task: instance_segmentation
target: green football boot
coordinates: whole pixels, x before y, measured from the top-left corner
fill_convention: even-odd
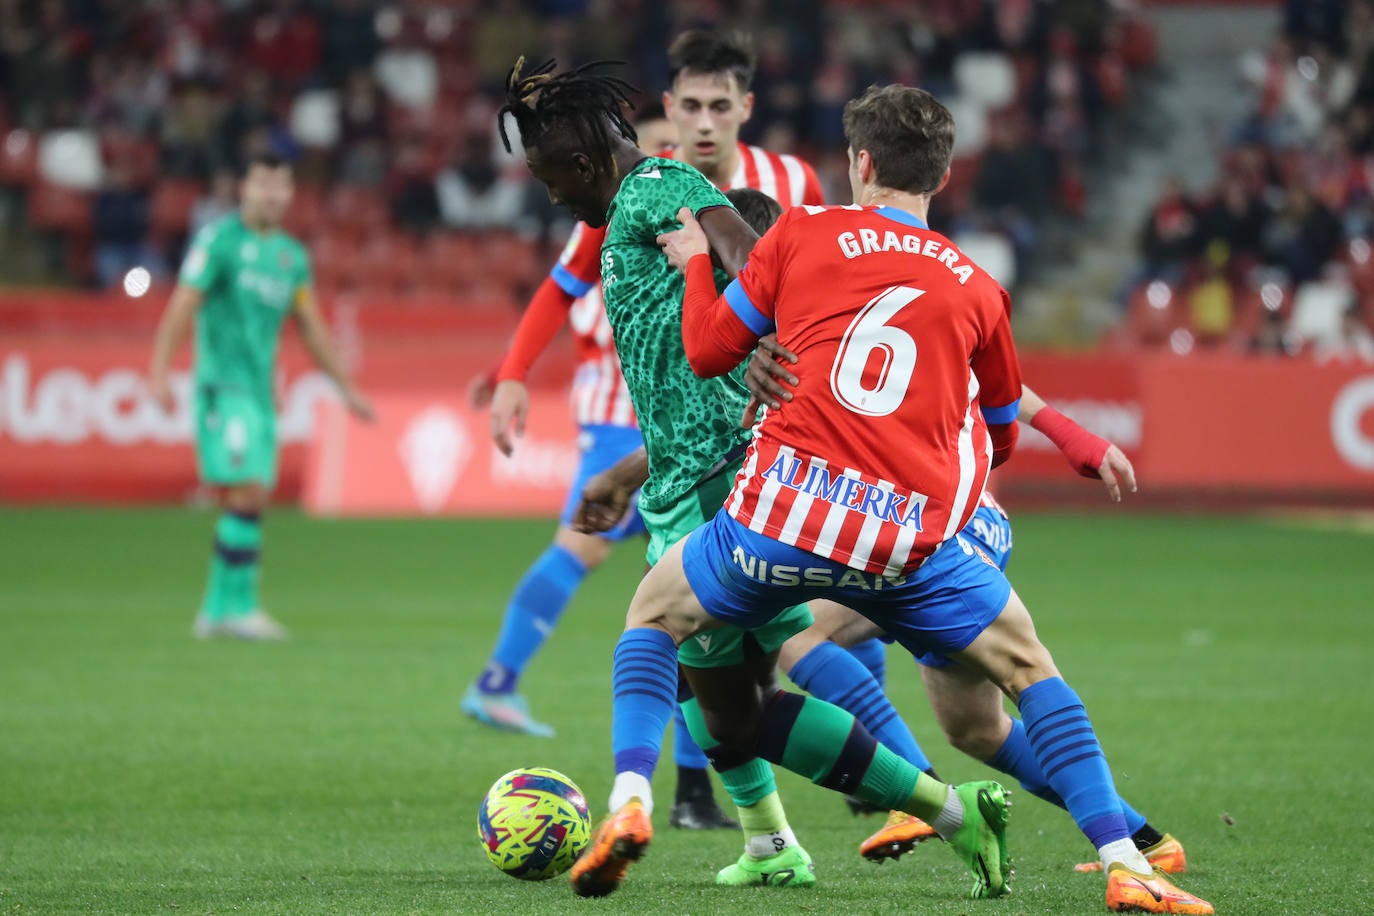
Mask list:
[[[1010,794],[996,781],[974,781],[953,787],[964,807],[964,822],[948,843],[969,868],[976,881],[970,894],[973,899],[1000,897],[1009,892],[1010,873],[1006,836],[1010,803],[1006,797]]]
[[[743,853],[737,862],[719,870],[715,884],[722,886],[746,887],[755,886],[790,887],[811,887],[816,881],[812,859],[802,847],[793,845],[770,857],[757,859]]]

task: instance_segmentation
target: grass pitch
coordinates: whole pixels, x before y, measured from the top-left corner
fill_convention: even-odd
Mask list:
[[[475,839],[475,807],[494,778],[515,766],[550,765],[578,779],[599,816],[609,788],[609,656],[642,560],[628,544],[582,590],[523,684],[537,715],[558,725],[558,740],[495,734],[459,716],[457,700],[488,654],[509,589],[552,531],[547,522],[322,522],[279,511],[267,523],[265,604],[294,630],[292,643],[276,646],[194,642],[188,633],[207,561],[211,515],[183,510],[4,510],[0,525],[0,913],[532,913],[926,913],[1021,914],[1102,912],[1103,878],[1070,871],[1092,853],[1065,814],[1019,791],[1009,830],[1016,875],[1010,899],[968,902],[963,868],[937,843],[882,868],[858,860],[855,846],[878,822],[850,818],[838,797],[782,773],[780,781],[793,826],[818,863],[819,884],[811,891],[728,892],[712,886],[713,871],[739,854],[738,835],[684,833],[666,828],[672,763],[659,771],[660,834],[621,892],[603,901],[578,901],[561,878],[534,885],[506,878],[489,865]],[[1011,574],[1065,674],[1087,702],[1123,793],[1157,825],[1185,841],[1193,869],[1181,882],[1226,914],[1374,912],[1374,889],[1361,855],[1374,832],[1374,742],[1367,729],[1374,712],[1374,539],[1368,534],[1259,519],[1019,514]],[[942,774],[958,781],[989,773],[947,748],[934,728],[916,675],[895,647],[888,658],[891,693]]]

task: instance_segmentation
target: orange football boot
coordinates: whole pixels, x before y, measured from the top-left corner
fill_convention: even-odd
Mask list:
[[[871,861],[880,863],[888,859],[895,859],[913,850],[919,843],[938,836],[933,827],[916,817],[901,811],[893,810],[882,828],[862,842],[859,850],[862,857]]]
[[[599,897],[608,895],[616,890],[625,877],[631,864],[643,856],[652,839],[653,831],[649,816],[639,798],[632,798],[627,804],[609,816],[598,826],[587,849],[572,867],[571,882],[575,894],[585,897]]]
[[[1180,842],[1171,835],[1166,833],[1161,840],[1141,851],[1152,867],[1159,871],[1169,874],[1181,873],[1187,871],[1187,860],[1184,848]],[[1073,869],[1077,872],[1101,872],[1103,867],[1099,860],[1075,865]]]
[[[1106,893],[1106,903],[1108,910],[1116,912],[1137,912],[1171,914],[1199,914],[1209,916],[1215,912],[1211,904],[1192,895],[1172,884],[1163,873],[1157,870],[1150,874],[1138,874],[1120,863],[1112,863],[1108,870],[1108,883]]]

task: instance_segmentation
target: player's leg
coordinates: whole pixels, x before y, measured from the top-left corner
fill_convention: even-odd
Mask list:
[[[602,535],[581,534],[570,527],[585,482],[643,444],[637,429],[611,426],[582,426],[580,433],[581,458],[561,514],[560,523],[552,542],[525,572],[507,602],[498,639],[481,673],[465,694],[460,705],[462,711],[483,724],[538,736],[553,736],[553,727],[535,720],[517,687],[528,665],[551,635],[572,598],[588,574],[604,562],[616,541],[644,530],[636,509],[615,529]]]
[[[715,883],[727,886],[772,886],[805,887],[815,883],[811,856],[797,843],[776,788],[771,766],[753,754],[727,748],[711,735],[696,698],[683,706],[696,739],[706,752],[735,804],[744,836],[744,849],[737,861],[718,871]],[[718,670],[717,682],[740,682],[739,691],[766,697],[776,688],[776,670],[771,654],[761,647],[777,648],[808,627],[813,620],[807,605],[786,608],[764,626],[752,632],[723,627],[684,642],[679,648],[679,661],[685,675],[692,669]]]
[[[221,513],[216,523],[211,570],[195,633],[201,636],[229,635],[247,639],[275,640],[285,638],[285,630],[262,610],[259,587],[261,578],[262,521],[276,473],[275,417],[270,407],[250,398],[209,390],[196,393],[197,456],[201,479],[221,489]]]
[[[925,773],[938,778],[915,738],[871,674],[872,669],[860,663],[851,648],[875,643],[881,648],[885,648],[876,635],[882,631],[857,612],[831,601],[817,600],[809,603],[815,620],[810,628],[787,641],[780,651],[779,664],[795,684],[814,696],[849,710],[873,736]],[[878,810],[850,794],[845,798],[854,813],[868,813]],[[903,814],[904,821],[917,821],[913,827],[923,840],[935,833],[918,819]]]
[[[976,874],[974,896],[997,896],[1006,892],[1008,875],[1005,840],[1006,803],[1002,788],[993,782],[951,787],[929,776],[880,743],[847,711],[816,698],[779,690],[767,697],[761,710],[731,698],[731,694],[711,692],[710,671],[686,669],[712,735],[724,746],[755,753],[829,788],[854,794],[875,805],[908,811],[929,821]],[[660,565],[682,571],[695,597],[712,617],[756,633],[778,612],[770,610],[781,602],[808,596],[806,587],[776,585],[758,578],[760,569],[812,570],[814,566],[835,581],[852,571],[801,550],[755,534],[721,511],[710,523],[694,533],[683,550],[666,556]],[[782,645],[760,641],[762,649],[771,655]]]
[[[1023,721],[1006,714],[1002,692],[980,673],[960,666],[923,660],[920,668],[923,681],[937,720],[952,746],[989,766],[1013,777],[1030,793],[1062,808],[1065,802],[1051,787],[1032,750]],[[1132,841],[1153,866],[1171,874],[1186,870],[1186,855],[1181,844],[1172,836],[1160,832],[1126,801],[1118,798]],[[1077,866],[1079,871],[1098,871],[1102,868],[1100,861]]]
[[[651,818],[654,802],[650,780],[658,763],[664,734],[678,701],[678,645],[688,638],[718,627],[681,581],[680,543],[650,569],[637,589],[626,618],[626,626],[614,650],[612,661],[612,747],[616,774],[609,801],[609,816],[599,825],[588,848],[571,870],[571,884],[580,896],[603,896],[617,889],[632,863],[643,855],[653,836]]]
[[[674,799],[669,816],[669,825],[681,829],[738,829],[741,824],[727,816],[716,801],[708,770],[712,762],[698,741],[688,720],[697,704],[681,671],[679,677],[678,705],[674,711],[673,728],[673,753],[677,776]]]
[[[480,722],[499,728],[545,737],[555,735],[554,727],[534,720],[525,699],[519,691],[519,681],[531,660],[551,635],[568,604],[588,573],[600,566],[611,553],[611,541],[600,536],[578,533],[563,523],[558,529],[552,543],[525,572],[508,601],[497,641],[481,674],[461,700],[461,711]]]
[[[1109,768],[1081,699],[1060,676],[1051,656],[1036,635],[1029,613],[1014,591],[1008,592],[1004,609],[955,657],[981,671],[1018,705],[1030,748],[1050,787],[1062,800],[1081,830],[1098,851],[1100,861],[1109,874],[1107,902],[1110,909],[1141,907],[1154,912],[1211,913],[1211,905],[1180,890],[1155,872],[1132,841]]]

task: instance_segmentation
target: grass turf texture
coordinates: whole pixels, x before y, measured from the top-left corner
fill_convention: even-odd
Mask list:
[[[563,878],[535,885],[506,878],[489,865],[475,838],[475,807],[492,780],[516,766],[549,765],[578,779],[599,817],[609,788],[609,656],[642,560],[629,544],[586,584],[523,684],[537,715],[560,728],[556,741],[497,734],[459,716],[456,700],[485,659],[512,582],[549,537],[548,522],[321,522],[278,511],[266,524],[266,605],[294,630],[286,646],[194,642],[188,632],[206,564],[212,517],[191,511],[6,510],[0,523],[0,912],[226,913],[557,912],[1101,913],[1104,879],[1069,870],[1092,853],[1065,814],[1019,791],[1009,832],[1016,877],[1009,900],[968,902],[963,869],[936,843],[883,868],[858,860],[855,846],[880,821],[849,817],[839,797],[785,774],[779,777],[793,826],[819,865],[815,890],[723,891],[712,886],[713,872],[740,852],[736,833],[684,833],[666,827],[673,777],[670,757],[660,769],[658,837],[621,892],[603,901],[576,901]],[[1194,869],[1183,882],[1226,914],[1363,913],[1374,907],[1374,889],[1357,853],[1372,833],[1369,646],[1374,645],[1372,538],[1251,518],[1019,515],[1012,574],[1063,670],[1087,701],[1123,792],[1158,825],[1185,840]],[[889,657],[891,692],[942,774],[959,781],[988,774],[941,741],[912,668],[894,648]]]

